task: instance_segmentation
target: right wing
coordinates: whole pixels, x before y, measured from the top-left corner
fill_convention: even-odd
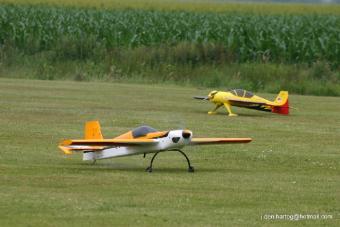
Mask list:
[[[206,145],[217,144],[234,143],[248,143],[252,141],[252,139],[250,138],[195,138],[191,139],[190,145]]]

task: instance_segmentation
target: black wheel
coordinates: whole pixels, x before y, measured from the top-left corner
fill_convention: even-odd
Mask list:
[[[151,173],[152,171],[152,167],[148,166],[150,167],[147,167],[145,171]]]

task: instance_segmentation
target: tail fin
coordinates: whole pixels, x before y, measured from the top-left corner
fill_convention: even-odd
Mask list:
[[[289,113],[289,106],[288,95],[288,91],[280,91],[280,92],[274,102],[275,104],[272,108],[272,112],[275,113],[288,115]]]
[[[98,121],[88,121],[90,122],[86,122],[85,127],[85,139],[103,139],[103,137],[101,131],[100,125]]]

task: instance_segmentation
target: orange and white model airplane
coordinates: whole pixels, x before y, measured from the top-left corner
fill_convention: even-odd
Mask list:
[[[208,100],[216,105],[213,110],[208,112],[208,114],[216,114],[216,111],[219,107],[224,106],[228,112],[230,116],[236,116],[238,115],[231,112],[231,106],[234,106],[246,108],[275,113],[288,115],[289,111],[288,92],[286,91],[280,91],[277,97],[274,101],[270,101],[258,96],[257,96],[250,92],[242,89],[234,89],[226,92],[220,91],[211,91],[207,97],[197,96],[194,97],[195,99]]]
[[[155,153],[149,167],[145,170],[152,173],[152,165],[154,160],[158,153],[166,151],[177,151],[184,155],[188,163],[188,171],[193,173],[194,169],[191,165],[189,159],[186,154],[180,149],[187,145],[205,145],[216,144],[239,143],[247,143],[251,141],[251,138],[192,138],[193,133],[189,130],[180,130],[158,131],[148,126],[142,126],[116,137],[112,139],[104,139],[100,129],[100,125],[98,121],[90,121],[85,124],[85,139],[65,140],[60,143],[59,148],[66,154],[71,154],[74,152],[83,152],[83,160],[96,162],[94,161],[101,159],[143,154],[144,156],[149,153]]]

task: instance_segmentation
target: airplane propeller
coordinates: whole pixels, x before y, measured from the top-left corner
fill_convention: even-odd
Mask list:
[[[206,96],[195,96],[192,98],[196,99],[203,100],[207,100],[210,99]]]

